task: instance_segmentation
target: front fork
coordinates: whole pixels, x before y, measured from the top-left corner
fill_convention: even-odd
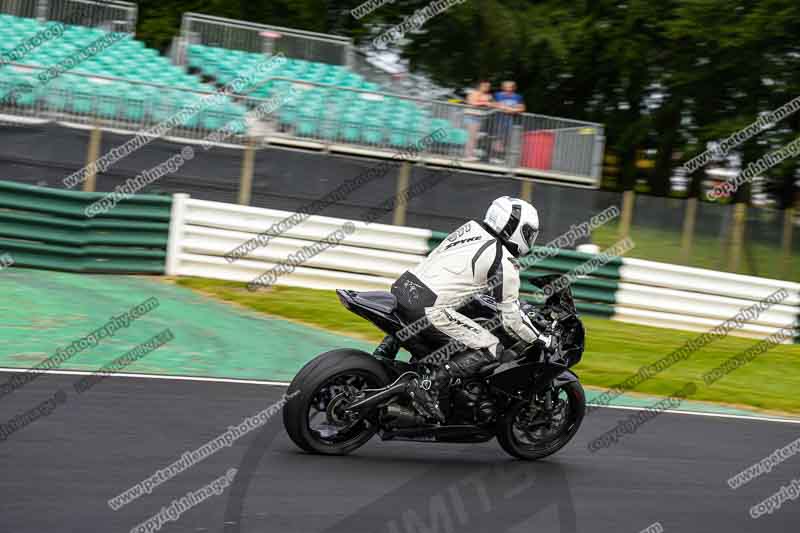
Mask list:
[[[533,394],[523,416],[522,422],[525,424],[531,424],[539,417],[543,415],[546,417],[550,416],[552,412],[554,403],[553,400],[554,389],[549,386],[546,390],[537,394]]]
[[[544,409],[548,412],[552,411],[553,403],[553,393],[554,391],[552,387],[549,387],[544,393]]]

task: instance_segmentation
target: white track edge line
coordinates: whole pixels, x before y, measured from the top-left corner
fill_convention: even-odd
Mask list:
[[[117,377],[149,379],[225,383],[288,387],[290,383],[280,381],[206,377],[194,376],[175,376],[151,374],[123,373],[106,374],[106,377]],[[713,413],[697,411],[677,410],[664,410],[663,413],[702,416],[717,418],[727,418],[747,420],[800,424],[800,419],[777,418],[754,415],[744,415],[724,413]],[[68,370],[40,370],[36,373],[60,375],[92,375],[96,373],[92,371]],[[614,409],[639,411],[647,409],[646,407],[607,405],[598,405],[587,401],[587,406]],[[15,373],[23,373],[29,369],[18,368],[0,367],[0,372]]]
[[[262,380],[254,380],[230,378],[203,377],[201,376],[177,376],[153,374],[144,374],[115,372],[108,374],[102,374],[107,377],[117,377],[170,380],[208,382],[232,383],[262,385],[271,386],[289,386],[289,382]],[[66,370],[37,370],[35,373],[61,375],[92,375],[98,373],[94,371]],[[0,372],[17,373],[23,373],[30,369],[0,367]]]
[[[728,413],[716,413],[700,411],[676,410],[668,409],[659,412],[662,413],[712,417],[717,418],[726,418],[761,421],[777,422],[795,424],[800,424],[800,418],[796,419],[792,419],[754,415],[744,415]],[[615,405],[599,405],[587,402],[587,406],[602,408],[639,411],[649,409],[649,407],[623,406]]]

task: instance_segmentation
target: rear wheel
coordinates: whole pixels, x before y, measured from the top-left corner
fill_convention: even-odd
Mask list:
[[[537,460],[556,453],[570,441],[577,432],[585,413],[585,394],[579,382],[575,381],[564,384],[555,390],[552,396],[553,406],[550,410],[543,409],[540,403],[520,402],[507,411],[498,423],[497,436],[498,442],[506,452],[515,457],[527,460]]]
[[[291,439],[302,449],[310,452],[335,455],[347,454],[365,444],[377,431],[375,424],[366,419],[350,420],[344,413],[344,406],[361,391],[368,388],[380,388],[389,384],[389,377],[382,365],[373,357],[364,352],[350,349],[339,349],[322,354],[307,364],[295,377],[285,395],[290,396],[297,390],[301,391],[287,403],[283,411],[284,425]]]

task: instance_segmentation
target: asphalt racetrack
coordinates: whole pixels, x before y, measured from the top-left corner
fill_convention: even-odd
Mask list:
[[[348,457],[324,457],[301,453],[285,435],[280,415],[114,512],[107,501],[247,418],[281,400],[285,387],[271,385],[112,377],[79,395],[72,386],[80,376],[47,374],[0,399],[0,423],[10,420],[63,390],[62,401],[52,412],[9,435],[0,444],[0,531],[9,533],[128,532],[188,492],[197,490],[235,467],[237,472],[230,486],[165,523],[152,522],[150,531],[182,532],[269,533],[553,532],[638,533],[658,521],[664,532],[791,532],[800,527],[800,501],[785,501],[780,509],[753,520],[748,510],[800,475],[800,457],[793,457],[734,491],[725,480],[798,437],[800,424],[663,413],[612,447],[591,453],[586,445],[630,412],[605,408],[588,415],[575,440],[551,459],[530,463],[513,460],[494,441],[478,445],[409,443],[373,441]]]

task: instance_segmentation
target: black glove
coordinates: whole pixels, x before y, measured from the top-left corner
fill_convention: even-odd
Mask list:
[[[552,321],[548,319],[545,315],[537,311],[528,314],[528,318],[532,321],[531,322],[538,331],[543,334],[547,332],[550,328]]]
[[[549,333],[542,333],[536,341],[534,342],[534,346],[539,346],[543,353],[547,355],[552,354],[555,350],[555,337]]]

